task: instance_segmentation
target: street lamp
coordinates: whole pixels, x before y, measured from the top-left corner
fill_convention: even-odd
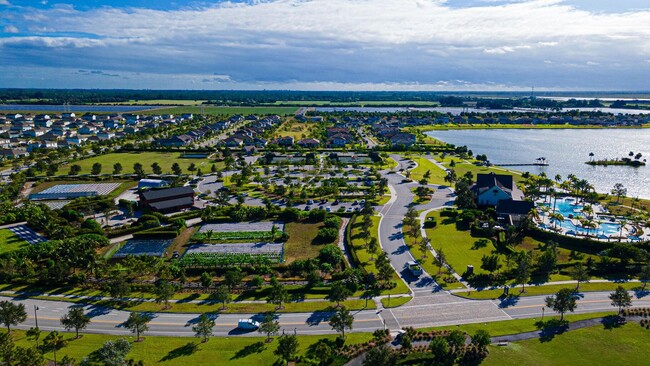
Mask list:
[[[542,307],[542,320],[543,322],[544,318],[545,307]]]
[[[34,305],[35,321],[35,327],[38,328],[38,323],[37,310],[39,310],[39,307],[36,305]]]

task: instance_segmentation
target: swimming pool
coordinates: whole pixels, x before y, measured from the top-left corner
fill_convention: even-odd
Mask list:
[[[539,205],[549,207],[551,210],[555,207],[556,212],[561,213],[565,220],[560,221],[553,219],[549,220],[550,224],[545,228],[554,227],[562,228],[568,234],[583,234],[601,236],[607,237],[620,234],[621,228],[619,223],[609,221],[609,219],[600,217],[596,214],[594,220],[596,228],[584,227],[576,222],[578,220],[587,217],[583,210],[586,205],[578,204],[574,198],[565,197],[567,198],[558,198],[549,202],[539,203]]]

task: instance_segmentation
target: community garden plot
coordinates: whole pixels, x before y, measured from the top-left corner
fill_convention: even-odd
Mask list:
[[[277,228],[276,232],[280,233],[284,231],[284,223],[277,221],[256,221],[258,222],[236,223],[226,223],[204,224],[198,231],[193,238],[198,241],[205,240],[209,241],[218,240],[264,241],[274,239],[272,236],[273,226]]]
[[[123,183],[94,183],[90,184],[62,184],[51,187],[41,192],[32,194],[29,197],[30,200],[45,200],[72,199],[82,197],[90,197],[107,195],[119,187]]]
[[[171,244],[173,240],[169,239],[167,240],[128,240],[113,256],[113,258],[123,258],[129,255],[137,256],[141,255],[161,257],[163,256],[166,250]]]
[[[275,243],[261,242],[259,243],[208,244],[198,244],[190,246],[181,259],[180,263],[184,266],[201,268],[206,267],[220,267],[234,265],[257,265],[279,263],[283,261],[284,253],[284,243]]]

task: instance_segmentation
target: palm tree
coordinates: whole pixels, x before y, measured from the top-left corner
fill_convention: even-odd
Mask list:
[[[550,219],[555,220],[554,224],[554,228],[557,229],[557,223],[560,222],[564,221],[564,217],[561,213],[557,212],[554,212],[549,215]]]
[[[67,342],[64,338],[64,336],[56,331],[53,331],[48,334],[44,340],[44,344],[46,348],[52,349],[54,357],[54,365],[56,366],[57,364],[56,351],[61,348],[65,346]]]
[[[622,233],[623,229],[628,223],[628,221],[624,219],[623,218],[620,222],[620,225],[619,240],[617,241],[621,242],[622,237]]]

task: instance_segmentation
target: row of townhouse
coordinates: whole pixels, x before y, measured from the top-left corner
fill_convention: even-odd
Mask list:
[[[252,119],[253,115],[245,117],[247,121],[253,121],[240,128],[231,135],[220,142],[221,145],[232,148],[250,147],[261,148],[267,146],[268,142],[263,136],[267,132],[277,127],[281,122],[281,118],[277,115],[272,115],[259,119]]]
[[[4,115],[0,114],[0,138],[2,150],[0,157],[9,158],[24,156],[35,149],[54,149],[77,146],[89,142],[95,142],[123,138],[136,133],[143,129],[154,128],[162,126],[172,126],[185,119],[192,118],[192,115],[184,115],[177,117],[170,115],[155,115],[147,116],[135,114],[111,114],[105,115],[85,114],[79,118],[75,113],[63,113],[59,115],[39,114],[35,115],[27,114],[13,113]]]

